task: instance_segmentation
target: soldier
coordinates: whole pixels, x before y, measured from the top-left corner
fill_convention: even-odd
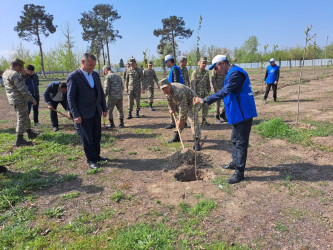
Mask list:
[[[187,57],[183,56],[180,59],[180,63],[179,67],[181,70],[182,75],[184,82],[185,86],[190,87],[189,74],[187,67]]]
[[[108,102],[107,102],[110,125],[107,125],[104,127],[109,128],[114,128],[115,126],[113,118],[113,111],[115,106],[116,106],[120,123],[118,126],[120,128],[124,128],[124,123],[123,102],[123,86],[121,78],[119,75],[112,73],[111,68],[110,66],[104,66],[103,69],[105,77],[104,83],[104,87],[105,97],[109,96],[108,97]]]
[[[180,131],[184,130],[186,120],[189,119],[191,126],[192,133],[194,138],[194,142],[193,149],[196,147],[197,150],[200,151],[200,140],[201,134],[200,127],[198,121],[198,112],[199,110],[198,106],[193,106],[193,99],[197,95],[190,88],[180,83],[169,83],[167,79],[161,80],[161,89],[167,96],[168,103],[171,114],[174,114],[176,110],[176,106],[179,110],[179,117],[178,126]],[[180,138],[177,130],[174,131],[174,137],[167,143],[179,142]]]
[[[143,72],[144,80],[145,85],[149,93],[149,103],[150,109],[151,111],[155,111],[155,110],[152,105],[153,104],[154,96],[154,83],[155,81],[159,89],[160,87],[158,81],[158,79],[154,70],[153,68],[152,70],[153,64],[150,60],[148,64],[148,69]]]
[[[27,132],[29,139],[33,139],[37,137],[38,133],[34,132],[31,128],[31,125],[28,110],[28,102],[31,101],[35,105],[37,104],[36,100],[32,96],[28,90],[25,84],[25,78],[23,77],[26,73],[24,70],[24,62],[16,58],[11,64],[10,68],[3,73],[3,77],[7,96],[9,104],[13,105],[15,110],[17,114],[17,121],[16,134],[17,132],[16,146],[32,145],[32,143],[23,139],[24,132]]]
[[[191,89],[196,93],[198,97],[203,98],[204,98],[210,94],[211,88],[210,83],[209,74],[208,70],[205,69],[207,64],[207,57],[202,57],[200,60],[199,64],[199,68],[198,68],[192,73],[191,82]],[[204,103],[201,105],[202,113],[202,125],[210,126],[210,125],[206,120],[206,118],[208,114],[208,105]]]
[[[212,71],[212,75],[211,79],[215,94],[216,93],[221,89],[224,87],[225,75],[220,74],[217,70],[213,69]],[[223,122],[219,119],[222,118],[226,123],[227,121],[226,115],[225,111],[225,107],[224,106],[222,112],[220,115],[220,110],[221,100],[218,100],[216,103],[216,112],[215,110],[216,118],[216,123],[221,123]]]
[[[130,63],[128,61],[125,69],[123,73],[123,75],[124,85],[126,82],[126,77],[128,70],[129,72],[130,67]]]
[[[134,104],[134,98],[136,101],[136,117],[139,118],[140,116],[139,114],[140,108],[141,88],[142,90],[142,94],[145,93],[145,87],[143,84],[143,73],[141,69],[137,67],[137,64],[135,58],[131,58],[130,60],[131,66],[126,75],[126,79],[125,83],[126,87],[125,91],[128,93],[128,115],[127,119],[131,119],[132,117],[132,112]]]

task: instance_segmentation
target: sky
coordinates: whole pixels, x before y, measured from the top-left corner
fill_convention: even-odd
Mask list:
[[[200,47],[204,45],[209,46],[227,47],[232,50],[236,47],[240,47],[252,35],[257,37],[260,45],[258,50],[262,50],[265,44],[269,45],[268,50],[272,49],[272,44],[278,44],[279,48],[294,47],[298,45],[304,46],[305,40],[304,32],[308,24],[313,26],[311,33],[316,33],[316,41],[319,46],[324,47],[328,36],[328,44],[333,42],[333,0],[281,0],[277,1],[249,0],[228,1],[222,0],[201,1],[197,0],[170,1],[144,0],[139,1],[129,0],[100,1],[84,0],[36,0],[32,1],[18,0],[0,0],[1,9],[0,18],[0,55],[7,58],[11,55],[13,48],[17,48],[22,43],[24,48],[28,49],[32,52],[38,51],[38,45],[20,39],[14,29],[22,13],[24,4],[32,4],[45,6],[46,13],[53,14],[54,18],[54,24],[58,26],[55,33],[46,38],[42,36],[43,51],[47,51],[65,40],[61,30],[68,21],[73,29],[73,36],[75,44],[75,50],[85,52],[89,44],[82,39],[82,28],[78,21],[81,17],[81,13],[89,11],[97,4],[112,4],[122,18],[114,22],[114,28],[118,30],[123,38],[118,40],[110,46],[110,53],[111,63],[118,63],[122,57],[126,62],[133,55],[138,61],[143,59],[143,51],[148,50],[150,55],[157,55],[157,47],[160,38],[153,36],[153,29],[162,28],[161,19],[174,15],[183,18],[187,28],[194,30],[192,37],[188,39],[178,40],[180,52],[187,52],[196,45],[199,19],[202,14],[202,27],[200,31]]]

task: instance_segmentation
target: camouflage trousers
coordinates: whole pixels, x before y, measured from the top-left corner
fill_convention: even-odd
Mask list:
[[[20,135],[22,135],[29,129],[31,129],[31,124],[28,109],[28,104],[26,103],[19,103],[14,105],[14,108],[17,114],[17,122],[16,133]]]
[[[188,110],[187,117],[187,119],[184,120],[185,123],[188,118],[191,128],[192,134],[195,138],[200,138],[201,136],[201,131],[198,119],[199,117],[199,106],[197,105],[195,106],[191,105]],[[178,129],[174,130],[177,131],[177,130]],[[183,130],[182,128],[181,131]]]
[[[113,120],[113,112],[115,106],[117,108],[118,116],[119,119],[123,119],[124,118],[123,105],[123,99],[118,99],[110,100],[109,98],[108,102],[107,107],[108,105],[108,112],[109,120]]]
[[[207,118],[208,114],[209,107],[207,103],[204,103],[200,104],[200,109],[202,112],[202,118],[203,120]]]
[[[149,105],[152,105],[153,104],[154,96],[154,87],[149,87],[148,89],[148,93]]]
[[[128,111],[131,112],[133,111],[134,102],[134,98],[136,101],[136,111],[140,111],[140,104],[141,94],[141,90],[129,90],[128,99]]]
[[[220,116],[220,112],[221,100],[218,100],[216,103],[215,113],[216,117],[219,117]],[[225,107],[223,107],[222,113],[225,113]]]

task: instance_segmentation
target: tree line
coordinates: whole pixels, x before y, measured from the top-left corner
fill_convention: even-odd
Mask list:
[[[97,4],[91,10],[81,13],[81,17],[78,21],[83,28],[82,37],[83,40],[89,42],[89,46],[85,51],[75,50],[75,43],[72,36],[73,28],[69,22],[60,28],[63,35],[63,41],[45,53],[42,46],[42,36],[47,37],[51,34],[55,33],[59,28],[53,24],[54,18],[52,14],[46,13],[44,6],[29,4],[25,4],[19,20],[14,28],[20,38],[27,41],[32,42],[38,46],[39,52],[31,52],[20,44],[18,47],[14,48],[15,52],[12,57],[18,57],[24,60],[27,64],[31,64],[35,65],[37,71],[41,71],[45,78],[45,71],[57,71],[70,72],[79,66],[81,57],[84,52],[90,52],[96,55],[98,62],[99,71],[102,65],[111,65],[110,46],[118,39],[122,38],[119,31],[114,28],[115,21],[121,18],[117,10],[111,4]],[[199,23],[197,33],[197,43],[189,51],[180,51],[178,47],[178,41],[182,39],[187,39],[191,37],[194,31],[186,27],[183,17],[172,16],[161,19],[162,27],[153,30],[153,35],[161,39],[157,47],[158,56],[151,55],[151,50],[147,48],[146,50],[142,51],[143,59],[139,64],[146,66],[149,61],[153,61],[155,66],[163,66],[164,55],[172,54],[176,60],[180,55],[188,56],[188,66],[196,66],[200,56],[207,56],[209,61],[217,54],[226,54],[234,62],[242,63],[253,62],[267,62],[272,56],[277,60],[301,60],[303,56],[304,47],[299,46],[288,48],[281,47],[277,44],[270,45],[266,44],[263,46],[264,50],[259,52],[259,42],[257,36],[251,36],[245,41],[241,47],[232,49],[226,47],[199,45],[200,37],[199,33],[202,25],[202,16],[200,15]],[[305,59],[310,59],[333,58],[333,42],[322,48],[314,40],[307,47],[307,51]],[[8,67],[11,59],[0,57],[0,71]],[[116,66],[121,67],[126,66],[122,58]]]

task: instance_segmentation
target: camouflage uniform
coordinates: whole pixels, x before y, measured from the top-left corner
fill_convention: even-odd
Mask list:
[[[130,64],[128,62],[127,65],[123,73],[123,75],[124,85],[126,83],[126,79],[127,73],[130,68]]]
[[[224,87],[225,75],[219,74],[214,68],[212,72],[212,78],[211,76],[212,82],[212,83],[214,90],[215,93],[219,90],[223,88]],[[221,100],[218,100],[216,103],[216,107],[215,114],[217,119],[219,119],[220,115],[220,110]],[[225,109],[224,107],[222,113],[225,113]]]
[[[110,73],[105,76],[104,85],[105,98],[106,97],[108,96],[108,103],[107,101],[108,110],[109,120],[113,120],[113,111],[115,106],[116,106],[118,113],[119,120],[124,118],[123,107],[123,86],[121,77],[118,75],[110,72]]]
[[[171,93],[167,97],[169,109],[175,111],[178,106],[179,112],[179,119],[185,122],[188,117],[191,126],[192,133],[195,138],[201,138],[201,133],[200,128],[198,120],[198,113],[199,109],[198,106],[193,106],[193,98],[197,95],[189,88],[182,84],[178,83],[171,83]],[[175,132],[176,133],[177,129]]]
[[[149,93],[149,97],[148,95],[149,101],[149,105],[151,105],[153,104],[154,96],[154,83],[155,81],[159,89],[159,86],[158,79],[154,70],[155,69],[146,69],[145,71],[144,69],[143,75],[144,83]]]
[[[211,89],[209,75],[209,73],[205,68],[202,72],[199,67],[192,73],[191,89],[196,93],[198,97],[203,98],[207,97],[210,93]],[[204,122],[208,114],[208,104],[204,103],[202,105],[201,103],[202,115],[202,119]]]
[[[127,71],[126,78],[126,88],[128,91],[128,112],[132,112],[134,104],[134,98],[136,101],[136,112],[140,111],[141,88],[145,88],[142,86],[143,80],[143,73],[141,69],[137,67],[136,69],[131,68]]]
[[[25,83],[25,78],[19,73],[13,69],[9,68],[3,73],[3,77],[7,96],[9,104],[13,105],[15,110],[17,114],[17,124],[16,131],[18,135],[23,135],[26,131],[31,129],[31,125],[29,116],[28,107],[28,102],[34,102],[34,99],[28,90]]]
[[[181,70],[182,76],[184,81],[184,85],[188,87],[190,87],[189,74],[187,67],[182,68],[180,65],[179,67]]]

